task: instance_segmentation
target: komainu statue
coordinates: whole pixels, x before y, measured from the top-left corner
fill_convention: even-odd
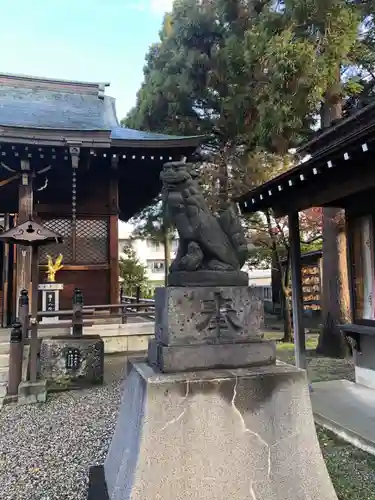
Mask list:
[[[229,208],[217,216],[210,211],[197,181],[198,174],[193,168],[192,164],[181,162],[171,162],[165,164],[161,173],[161,179],[163,183],[163,198],[168,217],[179,233],[179,245],[176,257],[170,268],[168,284],[174,286],[227,286],[248,285],[248,275],[240,270],[248,257],[248,248],[244,232],[240,222],[233,209]]]

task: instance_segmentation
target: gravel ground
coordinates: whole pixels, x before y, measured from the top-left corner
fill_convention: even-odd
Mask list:
[[[46,404],[19,407],[15,406],[4,407],[0,412],[0,500],[86,500],[88,472],[90,466],[103,463],[114,431],[126,358],[122,356],[108,356],[105,361],[106,382],[103,387],[80,391],[56,394],[50,396]],[[340,500],[375,500],[375,458],[338,439],[331,433],[318,427],[318,437],[329,472]],[[311,350],[308,354],[309,374],[314,381],[341,378],[353,379],[353,364],[351,360],[335,360],[316,357]],[[293,347],[279,346],[278,357],[289,362],[294,362]]]
[[[23,406],[5,406],[0,412],[0,500],[86,500],[88,472],[90,465],[103,464],[114,429],[120,397],[120,387],[126,357],[106,357],[106,383],[102,387],[51,395],[46,404]]]

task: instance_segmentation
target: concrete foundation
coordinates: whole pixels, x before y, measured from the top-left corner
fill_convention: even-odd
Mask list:
[[[19,405],[31,404],[36,403],[42,403],[46,402],[47,398],[47,382],[44,380],[40,380],[35,382],[21,382],[19,386],[18,393],[18,397],[17,401]]]
[[[96,324],[90,327],[84,327],[84,337],[94,335],[100,335],[104,343],[105,354],[110,354],[126,352],[143,352],[147,351],[149,339],[154,337],[154,332],[155,328],[154,323],[150,321],[150,322],[122,324],[110,323],[112,324]],[[38,337],[43,338],[52,338],[63,335],[70,336],[70,328],[63,328],[57,328],[42,330],[38,331]]]
[[[365,335],[361,335],[360,346],[361,344],[361,353],[355,352],[355,379],[356,383],[363,385],[372,389],[375,389],[375,336]]]
[[[324,463],[316,436],[305,372],[288,365],[278,365],[232,370],[219,370],[164,374],[144,363],[135,363],[129,376],[126,380],[116,429],[104,467],[93,467],[90,476],[89,500],[194,500],[337,500],[336,496]]]

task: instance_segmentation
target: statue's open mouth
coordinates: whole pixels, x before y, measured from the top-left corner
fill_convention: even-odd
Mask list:
[[[184,182],[189,179],[190,176],[189,173],[183,172],[173,171],[167,172],[169,171],[165,171],[161,173],[161,178],[163,182],[171,186],[175,186]]]

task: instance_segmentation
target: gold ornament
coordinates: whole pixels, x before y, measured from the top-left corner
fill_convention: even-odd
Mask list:
[[[48,269],[46,273],[47,275],[47,280],[49,283],[53,283],[56,281],[55,278],[56,272],[62,269],[63,267],[62,263],[63,257],[61,253],[53,264],[53,258],[49,255],[47,255],[48,262],[47,265]]]

